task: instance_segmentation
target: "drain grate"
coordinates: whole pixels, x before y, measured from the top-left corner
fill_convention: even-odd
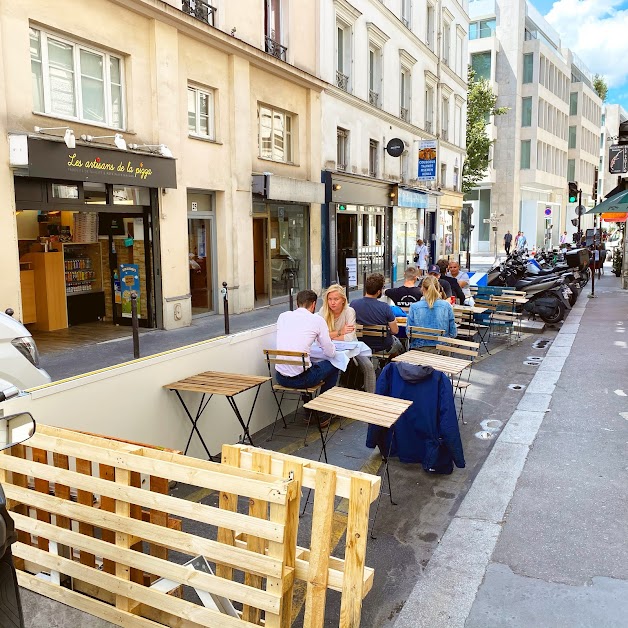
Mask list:
[[[526,360],[527,359],[529,361],[535,361],[540,362],[544,359],[542,357],[536,356],[527,356]]]
[[[540,362],[539,361],[535,361],[527,360],[523,362],[524,365],[535,366],[539,366]]]
[[[525,386],[520,384],[512,384],[508,385],[508,388],[512,390],[521,390],[525,388]]]
[[[532,348],[537,349],[543,349],[552,342],[548,339],[538,339],[540,340],[536,340],[532,345]]]

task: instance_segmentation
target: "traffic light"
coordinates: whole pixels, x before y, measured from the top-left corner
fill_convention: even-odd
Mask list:
[[[568,203],[576,203],[578,198],[578,182],[568,182]]]

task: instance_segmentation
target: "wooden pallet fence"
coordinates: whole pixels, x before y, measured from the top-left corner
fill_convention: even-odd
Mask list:
[[[245,626],[290,627],[285,618],[290,611],[296,541],[295,516],[299,502],[299,482],[265,473],[188,458],[174,452],[130,444],[38,424],[38,431],[24,447],[0,454],[0,475],[19,536],[12,549],[19,562],[18,580],[20,585],[120,626],[148,628],[165,625],[189,628],[194,626],[229,627]],[[249,514],[198,503],[161,493],[164,478],[213,491],[225,490],[252,501]],[[173,590],[150,584],[158,578],[157,584],[172,581],[175,589],[183,584],[218,599],[226,598],[247,611],[232,616],[169,594]],[[168,560],[168,550],[174,550],[190,559],[203,556],[215,573],[202,572]],[[244,547],[225,542],[217,530],[228,530],[234,539],[241,532],[256,541]],[[256,459],[256,465],[269,469],[271,461],[260,454]],[[182,529],[167,524],[182,519]],[[203,529],[203,536],[192,533],[191,529]]]
[[[360,624],[362,603],[373,584],[374,570],[365,565],[370,506],[379,496],[381,481],[380,477],[276,452],[271,452],[246,445],[224,445],[222,453],[223,464],[248,469],[255,469],[260,455],[270,456],[269,473],[279,478],[294,477],[304,489],[313,489],[313,503],[309,549],[297,546],[294,562],[296,579],[306,582],[304,626],[308,628],[321,628],[324,624],[327,589],[341,592],[341,606],[339,624],[340,628],[358,628]],[[334,549],[331,545],[333,519],[337,498],[342,498],[341,507],[347,511],[347,532],[344,559],[330,556]],[[249,541],[245,534],[240,534],[233,541],[236,547],[246,547]],[[221,507],[233,503],[225,496],[221,495]]]

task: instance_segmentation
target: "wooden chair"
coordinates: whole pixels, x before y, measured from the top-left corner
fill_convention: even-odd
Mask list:
[[[420,339],[432,341],[442,336],[445,332],[445,330],[421,327],[417,326],[406,326],[406,332],[408,340],[408,347],[411,348],[413,340]]]
[[[380,338],[383,345],[390,332],[387,325],[366,325],[356,324],[356,336],[360,341],[366,337],[371,338]],[[390,359],[387,351],[383,349],[379,351],[372,351],[372,357],[378,360],[381,366],[381,361],[387,361]]]
[[[286,365],[300,367],[305,371],[311,366],[310,358],[308,354],[304,352],[273,350],[264,349],[263,351],[271,381],[271,389],[275,398],[278,408],[271,434],[268,440],[272,440],[275,430],[277,421],[280,415],[282,420],[284,429],[288,427],[282,410],[281,405],[285,398],[289,399],[296,400],[295,417],[299,410],[303,396],[306,395],[313,397],[319,393],[323,383],[322,381],[312,387],[294,388],[286,387],[277,383],[274,379],[273,367],[277,365]],[[310,418],[312,413],[309,411]]]
[[[494,303],[488,298],[475,298],[475,306],[483,308],[487,311],[483,313],[474,315],[474,320],[477,326],[478,331],[478,335],[488,354],[490,353],[487,342],[490,341],[492,326],[493,315],[497,308],[496,304]]]
[[[455,394],[459,395],[460,403],[460,419],[465,425],[464,414],[464,402],[468,388],[470,387],[470,378],[474,360],[478,357],[479,353],[480,343],[463,340],[456,338],[440,337],[437,342],[437,346],[442,354],[463,359],[471,360],[472,364],[467,371],[467,377],[463,381],[461,373],[457,381],[453,382]]]
[[[493,325],[501,325],[507,330],[509,346],[512,342],[513,333],[517,330],[517,340],[521,339],[522,312],[517,312],[516,295],[493,295],[491,300],[496,306],[496,310],[493,316]]]

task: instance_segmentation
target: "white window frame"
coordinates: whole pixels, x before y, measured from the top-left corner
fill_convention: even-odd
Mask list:
[[[425,89],[425,130],[432,134],[435,133],[434,122],[434,99],[435,91],[434,86],[430,84],[426,84]],[[430,125],[428,129],[428,124]]]
[[[369,139],[368,166],[368,173],[370,177],[377,178],[378,174],[379,166],[379,142],[373,139]]]
[[[412,100],[411,96],[412,92],[412,73],[410,69],[402,65],[401,64],[400,73],[400,117],[402,117],[402,113],[401,109],[405,109],[407,111],[405,121],[410,122],[411,118],[411,104]]]
[[[367,66],[368,78],[369,102],[371,102],[371,92],[377,95],[377,103],[373,105],[382,109],[383,101],[383,49],[373,42],[369,42]],[[371,64],[371,54],[373,62]]]
[[[425,29],[426,43],[430,50],[434,51],[435,47],[435,39],[434,35],[435,29],[435,11],[436,13],[435,5],[431,2],[428,1],[426,4],[426,16]]]
[[[336,72],[340,73],[347,77],[347,91],[351,93],[352,81],[352,43],[353,39],[352,26],[337,17],[336,22],[335,45],[335,60]],[[338,31],[342,31],[343,39],[343,52],[342,59],[343,67],[339,68]],[[337,85],[337,76],[336,83]]]
[[[402,22],[408,29],[412,29],[412,0],[401,0],[401,12],[400,17]]]
[[[189,129],[189,108],[188,111],[188,134],[192,137],[212,140],[216,140],[215,121],[215,90],[196,86],[192,84],[188,84],[188,92],[193,90],[195,97],[195,131]],[[208,110],[208,134],[201,133],[200,116],[200,98],[201,94],[208,96],[208,101],[209,105]]]
[[[336,169],[342,171],[347,171],[349,164],[349,149],[350,145],[349,143],[350,133],[348,130],[341,127],[337,127],[337,142],[336,165]],[[341,153],[344,158],[344,163],[340,163],[339,157]]]
[[[127,118],[126,105],[126,91],[124,67],[124,58],[93,47],[84,45],[35,27],[30,27],[34,30],[39,32],[40,53],[44,104],[43,111],[39,111],[34,107],[36,113],[54,117],[60,119],[81,122],[93,126],[125,130]],[[71,47],[72,51],[74,81],[73,85],[75,102],[75,115],[71,116],[65,113],[58,113],[52,110],[52,100],[50,84],[48,45],[48,38]],[[80,50],[103,57],[103,78],[105,121],[100,122],[83,117],[83,101],[81,85],[81,75]],[[113,114],[110,65],[111,58],[118,59],[120,71],[121,104],[120,115],[122,123],[118,126],[114,125],[112,118]]]
[[[259,158],[266,160],[289,164],[295,164],[294,156],[295,148],[294,144],[295,126],[294,128],[296,116],[283,110],[262,103],[258,103],[258,148]],[[262,137],[261,114],[263,108],[271,112],[271,157],[262,156]],[[275,157],[274,132],[274,124],[275,114],[280,114],[284,116],[284,126],[283,136],[284,148],[284,158],[279,158]],[[290,118],[290,131],[286,131],[285,118]],[[286,158],[286,147],[289,147],[290,159]]]
[[[448,67],[452,67],[451,42],[451,37],[452,25],[450,21],[444,18],[443,19],[442,46],[442,59]]]
[[[454,138],[450,138],[449,134],[450,110],[450,99],[447,97],[443,97],[442,101],[441,118],[441,137],[446,141],[452,142]]]

